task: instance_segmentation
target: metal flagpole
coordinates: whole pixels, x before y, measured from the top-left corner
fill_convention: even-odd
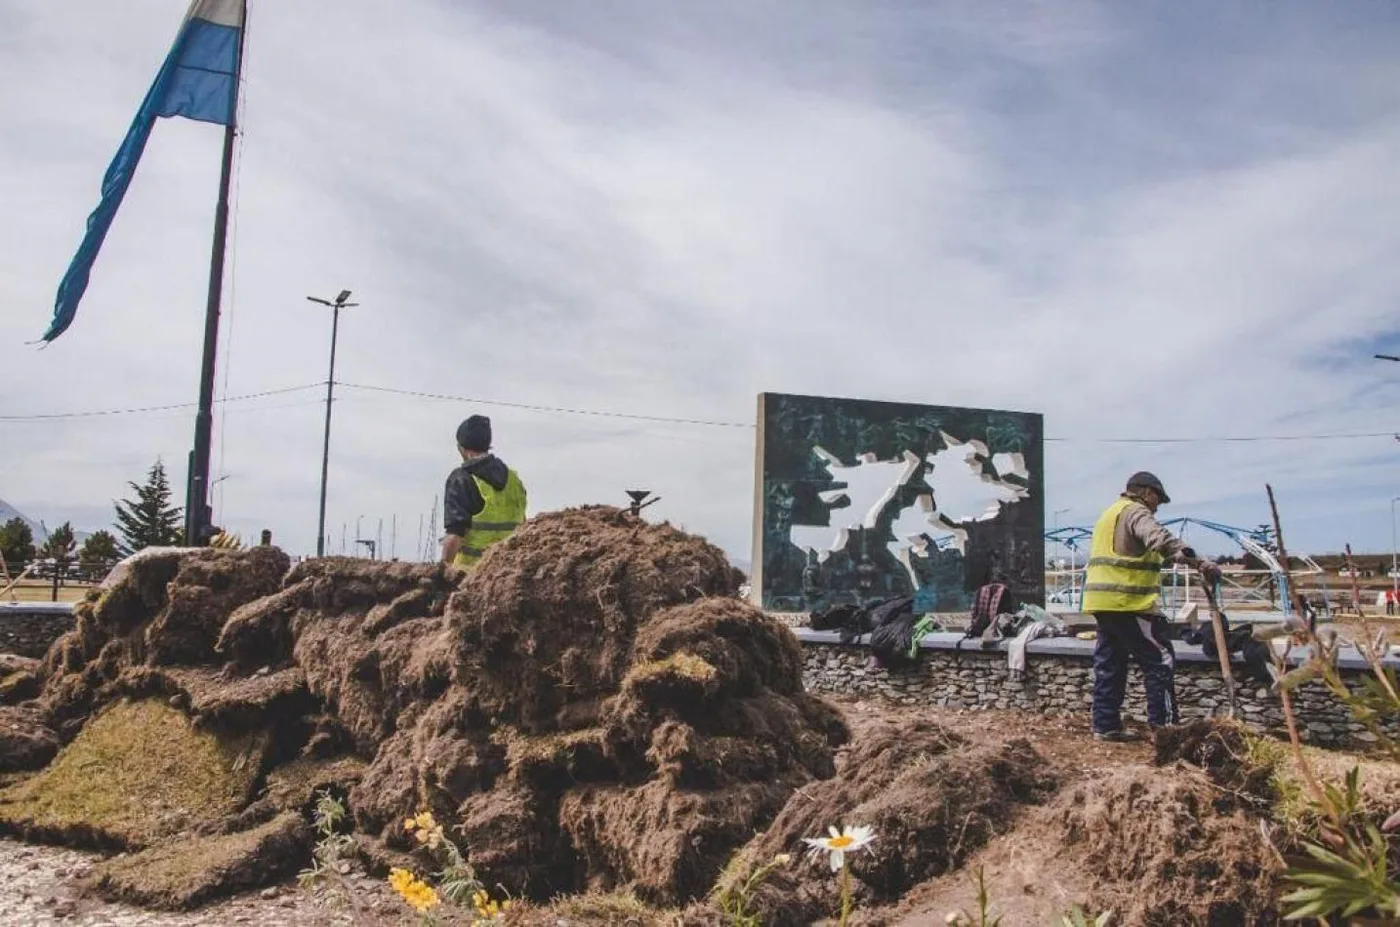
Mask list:
[[[205,540],[203,536],[213,517],[208,505],[209,475],[212,438],[212,409],[229,212],[229,194],[237,128],[238,102],[240,98],[244,42],[247,32],[247,5],[244,1],[234,88],[234,104],[225,133],[209,277],[198,410],[196,418],[194,446],[190,454],[185,512],[185,541],[188,546],[201,546]]]

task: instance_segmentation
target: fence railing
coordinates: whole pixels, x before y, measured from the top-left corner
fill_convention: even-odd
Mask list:
[[[88,585],[101,582],[119,562],[120,558],[89,559],[83,560],[75,558],[36,558],[21,561],[11,560],[0,561],[0,591],[6,601],[18,598],[19,589],[29,590],[36,586],[45,585],[50,586],[50,599],[57,602],[60,588],[76,585]]]

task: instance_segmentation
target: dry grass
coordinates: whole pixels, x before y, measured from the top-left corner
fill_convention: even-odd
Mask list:
[[[15,602],[54,602],[52,582],[24,580],[0,598],[0,603]],[[75,603],[83,599],[91,586],[86,584],[76,584],[68,583],[58,589],[57,602]],[[4,583],[0,580],[0,589],[4,588]]]
[[[221,738],[210,732],[195,730],[187,717],[159,700],[116,704],[89,722],[80,735],[41,773],[0,793],[0,830],[100,847],[140,848],[157,839],[188,830],[197,824],[230,815],[243,805],[260,770],[267,739],[260,735]]]
[[[670,675],[698,682],[707,682],[713,679],[717,672],[716,668],[702,658],[686,652],[680,652],[658,661],[640,663],[630,670],[624,680],[624,686],[630,686],[659,677]]]

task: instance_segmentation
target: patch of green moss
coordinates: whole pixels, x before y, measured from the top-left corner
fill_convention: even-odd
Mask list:
[[[44,771],[22,783],[0,791],[0,830],[67,843],[134,849],[234,814],[248,799],[267,750],[268,738],[262,733],[228,736],[195,729],[187,717],[160,700],[117,703],[90,720],[78,736]]]
[[[552,915],[566,919],[571,923],[581,925],[614,925],[625,924],[640,927],[660,927],[676,923],[676,912],[672,910],[661,910],[651,907],[632,894],[623,892],[615,893],[591,892],[559,899],[549,909]]]
[[[99,863],[85,881],[85,887],[109,899],[134,902],[145,906],[168,909],[188,909],[211,899],[243,889],[262,886],[295,872],[309,858],[311,833],[303,819],[297,813],[286,813],[247,832],[172,842],[137,853]]]
[[[686,652],[680,652],[660,660],[641,663],[631,669],[624,680],[626,685],[636,685],[659,677],[672,676],[703,683],[712,680],[717,672],[716,668],[699,656]]]

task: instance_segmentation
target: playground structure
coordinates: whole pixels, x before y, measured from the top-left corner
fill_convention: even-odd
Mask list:
[[[1294,582],[1309,576],[1325,577],[1325,570],[1307,554],[1290,553],[1294,565],[1287,572],[1277,557],[1273,529],[1269,526],[1242,528],[1195,517],[1178,517],[1161,523],[1188,544],[1188,530],[1194,526],[1230,539],[1244,552],[1263,566],[1257,569],[1224,565],[1219,593],[1223,607],[1244,610],[1243,620],[1255,622],[1284,621],[1292,614],[1289,591],[1290,573]],[[1047,555],[1046,587],[1047,610],[1060,613],[1078,613],[1081,608],[1085,572],[1092,532],[1090,527],[1068,526],[1046,531]],[[1192,602],[1205,604],[1199,572],[1181,564],[1172,564],[1161,571],[1162,607],[1169,614]],[[1324,577],[1320,582],[1320,595],[1309,594],[1309,606],[1324,614],[1333,611]]]

